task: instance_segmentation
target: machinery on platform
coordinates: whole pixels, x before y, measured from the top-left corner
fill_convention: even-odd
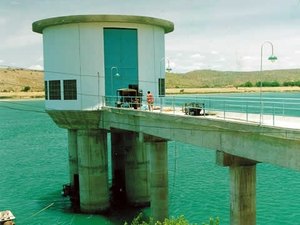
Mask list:
[[[115,104],[117,106],[115,107],[132,108],[136,109],[142,106],[142,91],[138,91],[137,89],[131,88],[123,88],[117,90],[117,100]]]
[[[0,211],[0,225],[14,225],[15,223],[14,221],[15,217],[10,210],[6,210],[4,211]]]
[[[182,111],[187,115],[197,116],[201,115],[205,115],[205,107],[204,103],[198,103],[192,102],[190,103],[185,103],[182,108]]]

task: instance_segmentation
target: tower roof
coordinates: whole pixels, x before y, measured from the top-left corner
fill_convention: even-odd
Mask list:
[[[43,33],[43,30],[48,27],[66,24],[79,23],[93,23],[93,22],[97,23],[106,22],[127,23],[146,24],[155,26],[162,27],[166,33],[172,32],[174,29],[174,24],[167,20],[150,17],[130,15],[73,15],[69,16],[56,17],[35,21],[32,25],[32,31],[39,33]]]

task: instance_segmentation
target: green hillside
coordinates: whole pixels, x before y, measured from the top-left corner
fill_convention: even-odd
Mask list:
[[[266,81],[271,82],[276,81],[282,84],[289,81],[295,82],[296,81],[300,81],[300,69],[293,69],[289,70],[274,70],[259,72],[260,71],[248,72],[238,72],[206,70],[199,70],[186,73],[182,74],[176,73],[167,73],[166,78],[166,88],[192,88],[215,87],[228,87],[239,86],[249,81],[254,85],[261,80],[264,82]]]

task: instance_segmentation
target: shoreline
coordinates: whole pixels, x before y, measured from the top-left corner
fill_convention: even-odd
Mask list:
[[[178,95],[183,94],[202,94],[235,93],[258,93],[260,92],[260,87],[240,87],[236,88],[234,87],[231,87],[227,88],[168,88],[166,89],[166,93],[167,95],[178,94]],[[40,99],[45,99],[45,93],[43,92],[0,92],[0,100],[24,100],[29,99],[27,100]],[[292,87],[263,87],[261,90],[263,92],[300,92],[300,87],[294,87],[296,86]]]
[[[219,88],[170,88],[166,89],[166,94],[206,94],[227,93],[259,93],[260,91],[265,92],[300,92],[300,87],[296,86],[293,87],[262,87],[262,89],[260,89],[260,87],[237,87]]]
[[[42,92],[0,92],[0,100],[30,100],[39,99],[43,99],[45,98],[45,94],[44,91]]]

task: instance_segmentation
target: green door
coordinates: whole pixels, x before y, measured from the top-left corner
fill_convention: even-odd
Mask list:
[[[127,88],[131,85],[138,85],[138,56],[137,29],[105,28],[104,31],[104,48],[105,82],[105,92],[106,96],[116,96],[116,90],[122,88]]]

